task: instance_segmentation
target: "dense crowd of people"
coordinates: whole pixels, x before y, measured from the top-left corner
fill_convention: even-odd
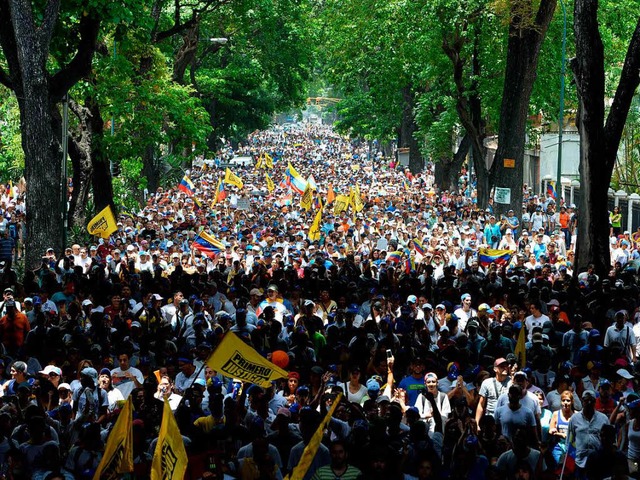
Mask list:
[[[576,237],[576,208],[550,195],[537,195],[525,186],[523,211],[494,217],[492,204],[479,210],[469,174],[461,172],[456,191],[442,190],[435,182],[433,164],[415,176],[380,151],[339,136],[326,126],[298,125],[253,133],[234,154],[273,159],[273,168],[233,167],[245,186],[218,188],[226,165],[189,172],[196,192],[159,189],[136,215],[120,214],[118,229],[110,238],[43,254],[42,266],[19,283],[11,265],[21,255],[19,217],[25,213],[20,190],[13,186],[0,192],[3,214],[0,243],[3,297],[0,303],[0,478],[92,478],[118,414],[130,396],[133,403],[134,472],[124,478],[148,478],[165,398],[173,410],[189,456],[188,478],[281,479],[294,469],[329,408],[339,401],[304,480],[427,479],[637,478],[640,459],[639,323],[637,273],[638,245],[612,213],[610,275],[601,279],[591,270],[575,272],[572,261]],[[206,361],[228,330],[289,373],[268,388],[221,376]],[[289,162],[314,190],[312,207],[303,209],[285,174]],[[210,255],[193,245],[203,230],[225,247]],[[340,210],[332,197],[352,194],[356,186],[362,205]],[[512,252],[493,262],[477,252],[486,247]],[[311,232],[319,208],[323,208],[319,239]],[[267,173],[275,188],[268,188]]]

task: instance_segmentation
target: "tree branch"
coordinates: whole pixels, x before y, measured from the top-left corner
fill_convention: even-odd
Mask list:
[[[14,91],[19,98],[22,97],[22,79],[17,52],[17,47],[15,39],[15,33],[11,18],[10,8],[8,0],[0,0],[0,46],[4,54],[8,68],[8,73],[0,69],[0,78],[1,83]]]
[[[100,20],[89,16],[83,16],[80,21],[79,29],[80,33],[80,39],[75,57],[72,59],[70,63],[56,73],[50,80],[50,87],[51,99],[54,103],[58,101],[66,94],[69,89],[90,72],[93,56],[97,46],[97,41],[100,25]]]
[[[537,28],[541,33],[545,32],[548,27],[550,18],[553,17],[557,4],[557,0],[542,0],[536,14],[535,24]]]
[[[615,161],[616,156],[614,152],[617,151],[629,110],[636,90],[640,83],[640,17],[633,35],[630,41],[621,75],[611,108],[607,117],[604,129],[605,149],[611,154],[604,157]]]
[[[180,5],[178,1],[176,1],[176,10],[174,13],[174,26],[164,31],[159,32],[154,35],[154,43],[158,43],[179,33],[192,27],[194,23],[198,22],[201,17],[218,9],[231,1],[229,0],[206,0],[201,8],[195,8],[195,5]],[[184,23],[180,23],[180,8],[192,8],[192,18]]]
[[[48,0],[45,8],[43,21],[40,28],[42,45],[48,50],[48,46],[52,36],[55,25],[57,23],[60,4],[60,0]]]
[[[8,74],[0,67],[0,84],[4,85],[6,87],[11,90],[13,90],[13,84]]]

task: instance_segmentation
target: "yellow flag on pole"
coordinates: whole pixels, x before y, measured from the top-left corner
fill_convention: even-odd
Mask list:
[[[133,472],[134,468],[133,457],[133,446],[132,425],[133,421],[132,414],[133,410],[132,403],[132,396],[130,395],[125,403],[123,408],[119,415],[113,428],[109,434],[103,456],[93,476],[93,480],[115,480],[121,478],[122,474]]]
[[[340,402],[343,393],[339,393],[335,399],[320,425],[305,448],[298,464],[286,479],[289,480],[302,480],[314,459],[324,434],[324,430],[332,417],[336,408]]]
[[[358,185],[356,185],[354,191],[354,202],[353,206],[355,211],[357,212],[361,212],[364,208],[364,206]]]
[[[274,165],[273,162],[273,158],[267,153],[265,153],[265,158],[264,162],[267,168],[272,169],[273,169]]]
[[[183,480],[188,464],[188,460],[182,436],[181,435],[173,413],[167,400],[165,398],[162,421],[157,444],[153,456],[151,468],[151,480]]]
[[[227,167],[225,174],[224,182],[227,184],[233,185],[240,189],[242,189],[244,184],[240,177],[235,174]]]
[[[113,232],[117,231],[117,223],[113,212],[110,205],[107,205],[104,209],[95,216],[88,224],[87,229],[89,234],[99,236],[102,238],[107,239]]]
[[[523,323],[519,332],[516,346],[514,352],[518,360],[518,364],[520,370],[526,367],[526,348],[525,344],[526,340],[526,334],[525,330],[526,330],[524,323]]]
[[[267,173],[265,173],[265,178],[268,191],[271,192],[275,189],[275,185],[273,181]]]
[[[272,380],[288,377],[288,372],[275,365],[263,357],[251,347],[244,342],[232,332],[227,332],[223,339],[207,361],[207,363],[212,369],[222,373],[230,378],[239,378],[263,387],[269,387]]]
[[[300,202],[300,207],[308,211],[311,209],[313,202],[313,192],[311,187],[308,182],[302,196]]]
[[[322,203],[320,203],[319,207],[314,220],[309,229],[308,234],[308,239],[312,241],[316,241],[320,239],[321,233],[320,227],[321,227],[322,212],[323,208]]]
[[[345,195],[340,193],[335,199],[334,204],[334,214],[337,215],[341,214],[343,212],[347,211],[350,204],[350,196]]]

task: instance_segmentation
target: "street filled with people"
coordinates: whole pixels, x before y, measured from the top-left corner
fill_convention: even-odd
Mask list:
[[[640,235],[624,230],[617,210],[610,215],[611,271],[602,279],[591,269],[576,272],[573,264],[577,233],[577,206],[524,185],[523,211],[494,216],[493,199],[483,210],[477,207],[473,174],[461,170],[455,191],[437,185],[434,164],[415,174],[376,143],[360,143],[338,135],[327,125],[291,124],[253,133],[244,143],[189,171],[179,186],[155,191],[139,211],[117,214],[117,230],[107,237],[42,253],[42,267],[19,278],[14,268],[23,256],[25,184],[1,187],[0,254],[3,296],[0,306],[0,478],[27,479],[94,478],[115,423],[129,398],[133,406],[133,472],[110,478],[149,478],[166,402],[172,408],[189,460],[185,478],[283,479],[302,463],[304,480],[401,479],[449,479],[640,478],[640,321],[638,277]],[[212,368],[209,359],[229,332],[288,375],[266,384],[228,376]],[[322,440],[309,460],[303,454],[320,426]],[[232,157],[252,157],[249,165],[233,165]]]

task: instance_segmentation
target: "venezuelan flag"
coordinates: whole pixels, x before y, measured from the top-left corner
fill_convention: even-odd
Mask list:
[[[216,201],[217,203],[223,201],[226,197],[226,192],[224,188],[224,182],[220,181],[222,180],[220,179],[217,186],[216,191]]]
[[[405,264],[405,270],[406,274],[410,274],[413,271],[415,271],[415,261],[413,257],[410,257],[406,259]]]
[[[318,190],[318,187],[313,175],[310,175],[307,180],[307,181],[309,185],[312,190]]]
[[[189,196],[193,196],[195,192],[195,187],[190,178],[186,175],[185,175],[181,181],[178,187],[179,190],[183,192],[187,195]]]
[[[512,255],[514,251],[508,250],[503,250],[482,248],[478,250],[478,259],[479,263],[483,266],[487,266],[493,263],[500,265],[507,265],[511,260]]]
[[[196,238],[193,242],[192,247],[195,248],[211,258],[215,258],[225,247],[223,243],[210,235],[203,231]]]
[[[423,256],[424,256],[425,252],[424,247],[419,240],[415,239],[413,239],[414,248],[416,251],[418,253]]]
[[[288,167],[285,172],[286,180],[287,185],[298,194],[302,195],[307,187],[307,182],[295,169],[289,161]]]
[[[552,198],[556,199],[556,196],[555,181],[549,181],[547,184],[547,194],[551,195],[553,197]]]
[[[400,263],[402,259],[402,252],[398,251],[396,251],[388,254],[386,260],[387,262]]]

